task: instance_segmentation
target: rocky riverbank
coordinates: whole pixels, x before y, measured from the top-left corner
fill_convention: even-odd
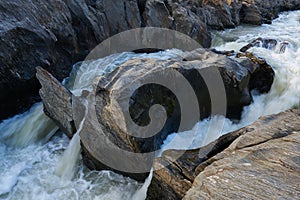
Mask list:
[[[154,163],[154,168],[160,168],[161,165],[169,164],[168,167],[155,171],[153,177],[148,193],[147,199],[257,199],[267,199],[271,197],[289,199],[297,199],[300,194],[299,188],[300,174],[299,146],[300,138],[300,110],[290,110],[279,114],[262,117],[251,125],[223,136],[217,140],[202,148],[193,150],[186,151],[181,158],[175,161],[173,158],[182,153],[181,151],[173,150],[166,151],[161,158],[157,158]]]
[[[170,0],[166,1],[160,0],[134,0],[130,1],[122,0],[113,1],[107,0],[90,1],[86,0],[74,1],[57,0],[41,1],[10,0],[0,2],[0,79],[0,110],[0,120],[27,109],[35,102],[40,100],[38,93],[40,86],[35,76],[35,69],[38,65],[46,69],[61,81],[64,77],[68,76],[72,66],[76,62],[82,59],[98,44],[110,36],[129,29],[147,26],[153,26],[174,29],[192,37],[205,47],[209,47],[211,43],[210,29],[218,29],[231,28],[243,23],[259,24],[266,23],[277,16],[279,12],[287,10],[295,10],[300,8],[300,0],[262,1],[258,0],[250,1],[220,1],[198,1],[192,0],[186,1]]]
[[[40,93],[44,103],[45,113],[56,122],[70,138],[79,127],[86,109],[82,99],[95,100],[89,104],[89,112],[85,118],[80,134],[83,150],[83,159],[88,167],[99,170],[110,169],[126,175],[138,180],[144,180],[147,175],[124,173],[106,166],[102,161],[108,155],[115,155],[102,148],[106,145],[99,145],[108,139],[120,148],[127,151],[138,153],[151,152],[158,149],[170,133],[191,129],[198,121],[213,115],[222,114],[222,107],[212,110],[212,101],[210,97],[208,87],[202,74],[216,78],[216,74],[212,74],[211,70],[216,69],[219,75],[226,95],[224,100],[227,118],[238,120],[244,107],[252,102],[251,90],[255,89],[262,93],[268,92],[273,84],[274,73],[271,67],[264,61],[257,58],[251,54],[240,55],[232,58],[203,49],[199,49],[191,52],[186,52],[179,56],[168,60],[142,59],[133,59],[122,64],[115,70],[102,76],[94,86],[96,90],[95,94],[84,91],[81,98],[73,96],[50,74],[42,68],[38,68],[37,76],[42,86]],[[194,106],[185,115],[181,110],[189,108],[179,103],[182,97],[173,91],[178,92],[182,85],[176,86],[176,82],[181,82],[173,77],[172,71],[176,71],[188,81],[196,95],[196,105],[202,115],[193,116]],[[132,136],[133,132],[140,134],[146,132],[132,127],[136,124],[140,126],[149,126],[149,108],[155,104],[162,105],[166,112],[166,119],[162,112],[155,112],[155,117],[150,120],[158,120],[149,131],[158,130],[159,132],[152,137]],[[134,85],[140,82],[148,82],[152,80],[167,80],[171,81],[170,88],[146,84],[139,88]],[[114,158],[116,165],[122,161],[133,165],[135,161],[129,162],[131,158],[123,156],[119,158]],[[149,160],[143,160],[142,156],[139,163],[144,163],[150,170],[154,156]],[[133,122],[128,121],[128,111]],[[183,129],[179,130],[179,124],[183,124]],[[91,115],[94,108],[96,116]],[[187,123],[180,121],[183,117]],[[129,108],[125,107],[129,102]],[[132,95],[127,98],[128,93]],[[133,159],[138,159],[136,155]],[[130,169],[135,168],[131,165]],[[134,82],[128,80],[135,80]]]

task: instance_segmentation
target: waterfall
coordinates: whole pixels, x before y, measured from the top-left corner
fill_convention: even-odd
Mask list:
[[[73,137],[67,149],[64,153],[62,158],[55,172],[56,174],[64,180],[66,181],[70,181],[73,178],[76,171],[76,165],[79,159],[81,146],[80,145],[80,139],[79,132],[77,132]]]
[[[10,119],[4,121],[0,124],[0,128],[1,132],[0,139],[6,141],[4,142],[10,146],[15,147],[22,148],[35,143],[40,142],[47,142],[54,134],[59,128],[45,115],[43,111],[43,107],[42,102],[34,105],[31,109],[23,114],[18,115]]]
[[[137,190],[132,197],[132,200],[142,200],[146,199],[147,195],[147,191],[149,186],[150,186],[153,175],[153,168],[152,168],[149,175],[140,189]]]

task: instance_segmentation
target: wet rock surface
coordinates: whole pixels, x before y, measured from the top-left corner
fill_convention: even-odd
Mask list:
[[[105,149],[103,142],[108,141],[120,148],[129,152],[145,153],[159,149],[164,139],[171,133],[191,129],[199,120],[212,115],[210,94],[206,84],[207,80],[217,80],[216,74],[210,71],[214,68],[220,77],[222,84],[219,89],[224,87],[226,95],[223,100],[228,103],[223,105],[227,110],[226,116],[232,119],[239,119],[243,107],[250,104],[252,100],[249,89],[253,73],[259,69],[259,64],[251,71],[251,59],[245,66],[234,60],[222,55],[203,49],[199,49],[194,51],[185,53],[177,58],[164,61],[153,59],[134,59],[128,61],[112,72],[101,77],[96,88],[96,96],[86,91],[79,97],[73,97],[71,106],[68,92],[55,80],[49,78],[49,74],[39,68],[38,76],[43,86],[41,95],[46,106],[46,113],[56,121],[70,135],[70,126],[73,119],[77,130],[83,118],[85,119],[80,135],[83,148],[83,158],[88,167],[92,169],[110,169],[103,160],[107,155],[111,155],[107,161],[113,160],[117,165],[122,159],[131,160],[124,155],[119,158],[109,149]],[[195,104],[183,109],[189,111],[185,114],[181,112],[180,96],[175,92],[184,89],[183,94],[187,92],[178,78],[172,72],[181,74],[195,95]],[[148,174],[140,174],[124,173],[114,170],[138,180],[144,180]],[[169,87],[155,84],[141,84],[150,81],[168,80]],[[147,160],[137,157],[133,159],[143,159],[139,162],[151,168],[154,156]],[[152,136],[147,135],[147,131],[140,129],[146,126],[152,127],[149,131],[157,130],[156,134]],[[151,107],[158,104],[163,107],[164,111],[158,110],[154,112]],[[262,70],[260,74],[267,73],[264,77],[273,76],[273,71],[266,71]],[[89,111],[86,116],[84,99],[88,99],[88,107]],[[222,114],[222,108],[217,108],[213,114]],[[198,106],[201,115],[192,115]],[[267,83],[270,89],[274,79]],[[182,95],[187,96],[189,104],[192,96]],[[211,78],[205,80],[203,74]],[[185,119],[184,123],[180,123],[180,119]],[[259,83],[255,85],[260,88]],[[140,135],[143,132],[146,136]],[[59,93],[54,95],[55,91]],[[94,110],[97,113],[90,112]],[[221,93],[218,93],[219,98]]]
[[[148,193],[147,199],[252,199],[266,199],[272,196],[287,199],[296,199],[299,195],[300,165],[299,156],[300,126],[300,110],[290,110],[279,114],[262,117],[251,125],[223,136],[217,140],[206,146],[199,149],[186,151],[183,156],[176,160],[172,159],[182,151],[172,150],[166,151],[161,157],[155,160],[154,167],[158,168],[162,165],[170,164],[165,168],[155,171],[153,177]]]
[[[194,124],[202,118],[208,117],[211,113],[210,109],[211,105],[208,89],[203,79],[197,70],[203,71],[216,66],[223,78],[226,90],[230,94],[227,99],[230,110],[227,114],[234,118],[238,118],[244,105],[250,104],[252,100],[247,87],[250,76],[247,70],[236,62],[225,57],[205,50],[199,50],[194,52],[188,53],[184,59],[166,61],[162,61],[151,59],[137,59],[126,62],[113,72],[102,77],[97,88],[96,103],[97,116],[102,132],[98,130],[91,131],[82,131],[80,135],[87,156],[85,159],[88,166],[94,169],[103,169],[104,165],[100,161],[104,156],[102,151],[97,147],[106,137],[120,148],[127,151],[143,153],[151,152],[159,149],[163,141],[170,133],[178,131],[181,117],[179,102],[174,93],[167,88],[154,84],[144,85],[138,89],[134,86],[141,81],[152,80],[170,79],[177,89],[183,87],[176,87],[176,82],[168,70],[175,70],[182,74],[189,82],[192,86],[199,104],[196,104],[199,108],[201,114],[200,118],[195,118],[190,111],[190,115],[182,117],[189,123],[184,124],[184,130],[188,130],[192,128]],[[150,131],[158,130],[158,134],[142,139],[143,135],[135,136],[128,135],[134,133],[140,134],[148,131],[137,129],[132,129],[132,123],[143,127],[155,124]],[[149,108],[157,104],[162,105],[166,113],[166,119],[161,112],[154,112],[156,115],[151,115],[151,123],[149,116]],[[131,93],[128,111],[126,108],[127,102],[123,100],[128,93]],[[142,180],[141,176],[132,175],[124,173],[135,179]],[[126,116],[127,111],[134,122],[129,122]],[[158,78],[158,74],[164,74],[164,78]],[[149,168],[150,169],[152,165],[152,161],[150,159]],[[141,160],[139,163],[146,162]],[[125,159],[125,154],[122,159]]]
[[[280,41],[275,39],[259,38],[258,38],[256,39],[247,45],[241,48],[240,51],[245,53],[247,51],[251,48],[254,47],[260,47],[272,50],[276,50],[277,47],[279,53],[284,53],[286,49],[286,47],[290,44],[286,41]]]

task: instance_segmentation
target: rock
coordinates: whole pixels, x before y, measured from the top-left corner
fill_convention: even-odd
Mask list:
[[[194,39],[198,42],[205,47],[209,47],[211,44],[211,36],[207,29],[206,24],[193,12],[186,6],[182,3],[174,1],[154,0],[148,0],[145,6],[143,14],[143,19],[145,26],[149,26],[167,28],[171,29],[176,30],[189,36]]]
[[[264,22],[268,22],[269,24],[269,21],[264,20],[258,7],[254,4],[244,2],[240,13],[240,17],[243,23],[251,24],[256,25],[260,25]]]
[[[244,132],[244,129],[223,136],[211,143],[206,146],[199,149],[186,151],[182,150],[168,150],[163,153],[162,157],[155,159],[154,165],[154,169],[160,169],[154,171],[153,177],[147,193],[147,199],[171,199],[173,200],[178,199],[182,199],[185,194],[192,186],[194,180],[198,174],[195,172],[196,167],[210,158],[214,156],[218,153],[222,151],[226,148],[237,138]],[[173,158],[178,158],[180,156],[177,160]]]
[[[274,39],[258,38],[257,38],[250,43],[240,49],[240,52],[244,52],[243,53],[247,52],[250,48],[255,47],[260,47],[271,50],[275,50],[279,53],[284,53],[286,49],[290,44],[290,43],[286,41],[282,41]],[[216,50],[213,51],[217,52]],[[218,52],[221,53],[222,55],[222,52]]]
[[[15,1],[0,1],[0,8],[0,91],[1,95],[0,100],[1,109],[0,120],[13,115],[30,107],[34,102],[39,101],[38,92],[40,86],[35,76],[35,69],[38,65],[44,68],[60,80],[68,76],[73,64],[80,60],[84,60],[85,56],[98,44],[110,36],[129,29],[140,27],[141,23],[138,6],[136,1],[128,1],[124,0],[112,1],[108,0],[100,1],[70,0],[72,1],[60,0],[55,0],[45,1],[39,0],[33,1],[17,0]]]
[[[257,57],[253,54],[249,52],[243,53],[237,53],[234,51],[219,51],[215,49],[212,49],[212,51],[218,54],[229,56],[231,58],[237,61],[246,68],[247,68],[251,76],[249,83],[249,90],[255,90],[262,94],[270,91],[273,81],[274,81],[275,73],[272,68],[264,59]],[[282,50],[286,47],[282,46]]]
[[[68,75],[73,64],[81,60],[98,44],[109,37],[126,30],[147,26],[153,26],[174,29],[190,36],[205,47],[209,47],[211,43],[210,29],[218,29],[231,28],[237,26],[242,22],[257,24],[267,22],[277,16],[280,11],[300,9],[300,0],[293,0],[263,1],[259,0],[251,1],[211,0],[200,1],[196,0],[183,1],[177,0],[120,0],[116,1],[106,0],[50,0],[46,2],[41,0],[31,1],[19,0],[11,1],[0,1],[0,100],[0,120],[26,110],[35,102],[40,100],[38,93],[40,86],[35,76],[35,67],[40,66],[50,72],[60,81]],[[286,49],[284,44],[282,50]]]
[[[240,12],[242,5],[241,1],[237,1],[217,0],[205,0],[207,1],[202,1],[202,9],[200,9],[200,13],[203,13],[205,21],[210,28],[213,29],[222,30],[226,28],[233,28],[240,24]]]
[[[199,49],[192,52],[186,53],[183,59],[181,58],[164,61],[149,59],[137,59],[131,60],[123,64],[113,72],[102,77],[99,82],[94,103],[97,117],[88,114],[86,121],[80,134],[82,145],[84,149],[84,160],[88,167],[94,169],[110,169],[129,176],[138,180],[144,180],[145,174],[139,174],[125,173],[120,170],[115,170],[100,161],[108,155],[114,155],[111,151],[109,154],[107,149],[100,149],[103,147],[102,143],[107,140],[115,144],[119,148],[130,152],[145,153],[154,151],[159,149],[163,141],[170,133],[177,132],[179,128],[181,113],[179,102],[174,93],[168,89],[159,85],[153,84],[146,84],[138,88],[134,88],[143,80],[167,80],[175,75],[169,74],[168,70],[174,70],[180,72],[189,82],[195,92],[199,108],[201,115],[195,118],[194,113],[195,108],[193,107],[184,118],[186,122],[181,130],[188,130],[192,128],[197,121],[211,115],[211,102],[207,86],[205,84],[204,80],[196,70],[208,73],[211,68],[216,67],[220,73],[224,83],[227,96],[227,117],[236,119],[240,117],[243,107],[250,104],[252,100],[248,87],[249,81],[251,77],[248,70],[237,62],[224,56],[203,49]],[[151,137],[141,138],[147,136],[147,131],[138,128],[131,128],[137,125],[143,127],[152,125],[154,125],[153,129],[157,130],[157,134]],[[157,104],[161,105],[165,109],[166,117],[164,117],[164,112],[151,110],[150,107]],[[75,117],[78,114],[83,113],[82,109],[76,110],[77,106],[75,106],[73,112]],[[176,81],[171,81],[175,88],[182,88],[183,85],[176,87]],[[152,165],[152,160],[147,160],[149,170]],[[124,154],[120,159],[130,161]],[[159,78],[159,74],[164,74],[164,78]],[[129,114],[132,121],[127,121]],[[76,102],[80,104],[80,101],[73,101],[73,105]],[[117,157],[115,163],[120,163]],[[80,121],[74,121],[78,125]],[[149,114],[152,117],[150,122]],[[152,122],[158,119],[157,123]],[[129,134],[135,134],[135,136]]]
[[[249,87],[250,91],[255,90],[262,94],[265,93],[269,92],[272,86],[273,81],[274,83],[275,74],[274,70],[272,68],[264,59],[256,57],[256,56],[251,53],[247,52],[245,54],[241,53],[236,54],[235,60],[236,60],[249,70],[251,77],[249,83]]]
[[[300,1],[298,0],[279,0],[275,1],[269,0],[247,0],[243,2],[245,4],[244,5],[241,12],[246,13],[245,17],[246,18],[241,18],[241,21],[247,23],[251,23],[251,21],[255,22],[253,24],[271,23],[271,20],[277,18],[279,13],[285,11],[296,10],[300,9]],[[258,23],[260,21],[256,20],[251,20],[250,16],[256,18],[254,19],[259,19],[258,14],[259,13],[261,21],[262,22]],[[247,13],[251,13],[251,12],[255,14],[247,14]],[[244,11],[242,10],[245,9]]]
[[[80,134],[83,150],[83,160],[89,168],[98,170],[109,169],[140,181],[145,179],[152,165],[155,154],[168,134],[179,131],[189,130],[200,120],[212,115],[221,114],[233,119],[239,119],[244,106],[250,104],[252,100],[249,90],[250,81],[257,70],[259,66],[244,66],[238,62],[223,55],[217,54],[205,49],[198,49],[191,52],[187,52],[175,58],[165,61],[153,59],[135,59],[127,61],[112,72],[100,77],[98,84],[94,84],[96,94],[84,90],[81,97],[71,97],[68,91],[58,81],[42,68],[37,68],[37,76],[43,86],[40,93],[45,105],[45,111],[70,138],[75,131],[74,127],[81,128]],[[212,97],[217,94],[210,94],[206,82],[212,80],[210,87],[213,87],[214,92],[218,91],[218,107],[212,110]],[[139,166],[144,166],[144,171],[135,173],[134,168],[138,160]],[[121,161],[129,171],[118,169]],[[111,148],[112,146],[122,150],[123,154],[118,154],[116,150]],[[136,153],[133,158],[128,156],[123,152]],[[153,105],[161,105],[165,111],[153,107]],[[145,158],[142,153],[152,152],[149,157]],[[261,70],[260,74],[273,72]],[[272,82],[266,82],[267,86],[271,88]],[[214,85],[219,81],[216,72],[219,76],[220,85]],[[252,60],[249,59],[247,65],[251,65]],[[222,92],[227,95],[222,97]],[[195,112],[200,110],[200,115]],[[179,74],[183,76],[181,80]],[[268,77],[269,73],[264,75]],[[227,112],[223,109],[227,108]]]
[[[240,50],[241,52],[245,52],[251,48],[254,47],[262,47],[268,49],[274,49],[278,43],[278,41],[274,39],[268,39],[258,38],[256,39],[247,45],[241,48]]]
[[[293,199],[297,198],[298,184],[300,178],[299,171],[300,162],[298,158],[299,154],[300,126],[300,110],[290,110],[279,114],[262,117],[251,125],[236,131],[227,134],[221,137],[217,140],[206,146],[195,150],[191,150],[183,152],[178,150],[171,150],[164,152],[161,158],[155,159],[154,168],[160,169],[154,172],[153,177],[147,193],[147,199],[189,199],[244,199],[267,198],[271,195],[284,198]],[[179,159],[173,159],[183,154]],[[161,169],[161,165],[166,167]]]
[[[257,25],[260,25],[264,23],[271,23],[271,19],[272,20],[279,16],[278,15],[280,12],[292,10],[296,10],[300,9],[300,1],[298,0],[280,0],[276,1],[266,0],[268,1],[262,0],[244,0],[242,3],[243,5],[240,12],[240,16],[241,22],[246,23]]]
[[[37,67],[37,73],[36,75],[38,79],[42,86],[40,91],[40,95],[43,100],[44,107],[44,111],[47,116],[51,118],[70,139],[76,131],[75,125],[74,125],[70,92],[56,79],[48,72],[41,67]]]
[[[69,71],[66,66],[70,67],[72,63],[70,60],[72,56],[69,51],[72,47],[75,51],[75,41],[73,41],[75,34],[71,25],[71,18],[67,7],[60,1],[36,1],[33,3],[30,1],[17,0],[15,1],[1,1],[0,4],[0,66],[1,70],[0,77],[0,91],[1,95],[0,100],[1,109],[0,120],[15,114],[21,110],[28,108],[33,102],[37,100],[39,85],[35,75],[35,66],[41,66],[48,69],[51,73],[56,74],[60,78],[67,75]]]
[[[201,172],[194,181],[192,188],[188,191],[184,199],[263,199],[272,196],[277,198],[292,199],[299,197],[300,166],[300,162],[299,158],[300,154],[300,114],[299,110],[291,110],[280,114],[259,118],[261,119],[249,127],[250,131],[237,138],[228,148],[200,165],[196,168],[196,172]]]

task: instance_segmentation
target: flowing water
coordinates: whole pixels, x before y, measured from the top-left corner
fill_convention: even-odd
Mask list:
[[[41,103],[35,105],[27,112],[4,121],[0,125],[0,199],[109,199],[114,200],[132,199],[137,200],[144,199],[147,188],[151,180],[151,175],[143,184],[109,171],[91,171],[84,167],[79,154],[80,146],[78,133],[71,141],[61,133],[57,133],[57,128],[43,113]],[[270,25],[264,25],[260,27],[252,26],[242,26],[235,29],[215,33],[214,47],[221,50],[238,50],[242,47],[258,37],[278,39],[290,43],[284,53],[280,53],[279,48],[267,49],[256,47],[249,50],[265,59],[274,69],[276,73],[275,81],[270,92],[264,95],[254,95],[254,102],[244,110],[240,124],[234,124],[229,120],[219,116],[199,122],[191,131],[180,133],[181,137],[179,141],[172,142],[172,148],[181,149],[200,147],[217,138],[222,134],[242,127],[255,121],[259,116],[276,113],[295,107],[299,107],[300,98],[300,11],[284,13]],[[87,80],[92,80],[97,76],[111,71],[119,65],[127,60],[140,57],[149,57],[159,59],[167,59],[180,55],[181,51],[177,50],[169,50],[164,52],[149,54],[124,53],[110,56],[106,58],[88,63],[81,63],[74,66],[77,75],[71,74],[69,80],[65,81],[66,86],[71,82],[75,83],[73,93],[79,95],[83,89],[88,89],[90,84]],[[175,134],[171,134],[165,141],[162,149],[169,149],[168,143],[173,140]],[[213,127],[207,134],[208,126],[212,121],[219,122],[219,127]],[[186,145],[192,137],[194,138],[192,146]],[[223,132],[212,131],[221,127]],[[106,65],[104,70],[96,67]]]

